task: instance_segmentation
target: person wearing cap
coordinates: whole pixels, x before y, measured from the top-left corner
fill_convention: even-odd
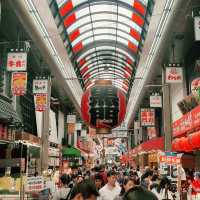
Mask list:
[[[121,190],[121,188],[117,182],[117,175],[115,171],[110,171],[109,173],[108,171],[107,177],[107,181],[108,181],[106,185],[102,188],[99,191],[100,196],[98,200],[113,200],[120,194]]]

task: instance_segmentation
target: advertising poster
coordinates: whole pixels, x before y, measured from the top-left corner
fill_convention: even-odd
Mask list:
[[[47,106],[47,94],[36,94],[35,97],[35,110],[40,112],[44,112],[46,110]]]
[[[25,94],[26,93],[27,79],[27,73],[25,72],[13,72],[12,74],[11,89],[13,95],[17,96],[21,96]]]

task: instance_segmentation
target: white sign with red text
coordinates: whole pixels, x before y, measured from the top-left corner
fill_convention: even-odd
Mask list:
[[[33,94],[47,94],[48,92],[48,80],[44,80],[46,79],[42,80],[33,80]]]
[[[10,52],[9,54],[8,52],[7,59],[7,71],[26,71],[27,67],[27,53],[23,52]]]
[[[159,96],[155,95],[151,95],[153,96],[150,96],[150,107],[157,107],[161,108],[162,106],[162,98],[159,94]]]
[[[179,67],[167,67],[166,70],[166,83],[182,83],[183,81],[183,68]]]
[[[26,192],[35,192],[40,191],[44,189],[44,180],[42,176],[38,176],[34,177],[27,177]]]

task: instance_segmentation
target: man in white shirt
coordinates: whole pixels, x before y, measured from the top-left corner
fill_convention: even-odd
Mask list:
[[[111,171],[109,172],[108,172],[107,176],[108,182],[104,187],[99,190],[100,198],[99,196],[98,200],[113,200],[118,196],[119,196],[121,189],[121,188],[117,182],[116,183],[117,179],[117,175],[115,171]]]

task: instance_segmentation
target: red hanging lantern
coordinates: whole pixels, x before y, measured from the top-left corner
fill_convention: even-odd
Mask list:
[[[85,92],[82,97],[81,104],[81,111],[83,120],[92,127],[97,129],[97,133],[106,134],[106,133],[110,133],[112,128],[116,127],[121,124],[124,119],[126,111],[126,98],[124,93],[119,89],[113,86],[111,81],[105,80],[99,80],[97,81],[96,81],[94,86],[93,86],[87,90]]]
[[[189,138],[189,142],[193,148],[193,149],[197,149],[200,148],[200,131],[197,132],[192,134],[188,136]]]

